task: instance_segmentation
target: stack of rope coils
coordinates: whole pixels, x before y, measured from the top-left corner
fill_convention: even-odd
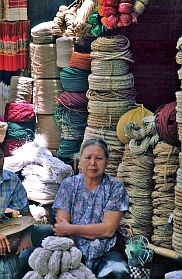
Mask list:
[[[59,38],[59,45],[65,45],[61,52],[62,54],[62,58],[60,61],[59,66],[66,66],[60,70],[60,77],[63,89],[57,99],[58,106],[54,114],[55,118],[55,123],[60,124],[61,134],[61,144],[57,150],[57,154],[59,158],[68,163],[72,164],[76,153],[78,153],[83,139],[85,128],[87,124],[87,120],[88,114],[87,108],[88,100],[86,96],[86,92],[88,89],[88,76],[90,73],[91,62],[92,58],[91,58],[89,53],[82,53],[74,51],[74,48],[71,53],[71,48],[65,46],[68,45],[72,46],[73,40],[71,42],[71,38],[63,39],[65,38]],[[69,53],[70,55],[65,58],[64,53],[69,50],[70,49]]]
[[[93,59],[91,63],[91,68],[92,74],[90,74],[88,78],[89,84],[89,89],[87,92],[87,96],[89,100],[88,105],[89,116],[88,114],[89,137],[96,136],[101,136],[106,139],[104,135],[112,134],[112,142],[115,141],[118,145],[118,149],[114,149],[110,155],[111,159],[107,168],[108,173],[116,176],[117,172],[117,168],[122,159],[122,152],[124,145],[119,142],[116,132],[116,128],[119,118],[126,112],[131,109],[136,107],[135,98],[136,94],[134,86],[134,80],[133,76],[129,71],[129,63],[135,62],[132,59],[132,54],[129,49],[130,43],[128,39],[124,36],[117,36],[113,37],[100,37],[91,43],[91,56]],[[88,130],[87,128],[85,138],[88,137]],[[112,146],[109,138],[108,144]],[[91,131],[93,131],[93,135],[92,135]]]
[[[172,248],[172,232],[173,230],[171,222],[169,220],[170,215],[172,214],[175,206],[174,199],[175,199],[174,194],[174,189],[176,182],[176,173],[179,166],[179,149],[176,147],[168,144],[164,142],[159,142],[156,146],[153,151],[154,155],[154,175],[153,177],[155,185],[154,190],[152,194],[153,204],[153,219],[152,217],[154,230],[152,237],[152,241],[155,245],[167,248]]]
[[[134,234],[138,234],[143,235],[150,239],[153,230],[152,225],[152,200],[151,196],[153,189],[153,182],[152,175],[153,177],[154,158],[152,152],[148,151],[148,152],[144,154],[138,155],[134,153],[128,149],[128,145],[125,145],[125,149],[122,160],[122,163],[120,163],[118,169],[117,176],[124,184],[129,195],[129,211],[122,219],[122,224],[129,224],[133,227]]]
[[[5,155],[7,156],[11,155],[12,151],[17,148],[19,147],[27,141],[31,141],[34,139],[35,133],[35,115],[32,104],[24,103],[7,103],[5,109],[5,113],[4,117],[6,122],[8,123],[8,127],[5,140]]]
[[[31,103],[32,98],[33,86],[33,79],[28,77],[20,76],[13,76],[11,77],[10,86],[10,102],[16,102],[23,103],[23,102],[27,103]]]
[[[179,156],[179,167],[177,173],[177,183],[175,187],[175,208],[173,214],[173,226],[172,245],[173,247],[179,257],[182,257],[182,155],[180,151]],[[176,93],[176,98],[177,102],[176,111],[176,120],[178,124],[178,133],[180,142],[182,142],[182,90],[177,92]],[[176,56],[176,62],[180,65],[182,65],[182,37],[181,36],[177,42],[177,46],[175,47],[179,50]],[[181,67],[178,71],[178,75],[179,79],[182,79],[182,66]],[[182,88],[182,83],[181,85],[181,90]]]
[[[178,51],[176,55],[176,60],[177,64],[181,65],[180,66],[180,69],[178,71],[178,76],[181,81],[181,86],[180,86],[182,89],[182,36],[178,39],[177,44],[177,46],[176,47]]]
[[[116,176],[116,174],[118,166],[122,159],[123,149],[124,151],[124,145],[118,140],[117,136],[116,131],[110,130],[87,127],[86,126],[84,137],[84,141],[88,139],[93,137],[100,138],[104,139],[107,143],[109,148],[109,154],[110,152],[109,159],[106,169],[106,172],[110,174],[111,175]]]
[[[56,58],[57,60],[55,39],[52,33],[51,27],[52,23],[49,22],[40,24],[31,29],[31,34],[33,41],[30,45],[30,49],[32,76],[34,78],[33,99],[33,103],[36,114],[37,123],[36,128],[36,133],[42,133],[45,137],[48,144],[48,148],[52,150],[54,154],[60,143],[61,136],[60,135],[60,129],[56,125],[53,117],[56,106],[56,99],[59,94],[59,92],[62,88],[59,75],[59,68],[57,67]]]

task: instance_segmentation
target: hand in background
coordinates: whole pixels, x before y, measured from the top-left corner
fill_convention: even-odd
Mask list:
[[[1,234],[0,235],[0,255],[6,255],[7,252],[11,252],[10,245],[9,241],[8,240],[5,235]]]

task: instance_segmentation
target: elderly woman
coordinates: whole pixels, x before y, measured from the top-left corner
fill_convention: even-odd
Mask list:
[[[109,156],[106,142],[101,139],[89,139],[82,144],[80,152],[80,164],[81,172],[77,175],[72,176],[64,179],[56,196],[53,206],[56,211],[56,223],[54,226],[54,233],[58,236],[66,236],[74,238],[75,244],[82,252],[85,263],[95,274],[97,278],[106,278],[119,279],[130,278],[124,251],[124,247],[119,251],[115,249],[117,239],[116,232],[124,211],[128,210],[128,197],[124,187],[123,183],[115,178],[105,174],[105,170]]]

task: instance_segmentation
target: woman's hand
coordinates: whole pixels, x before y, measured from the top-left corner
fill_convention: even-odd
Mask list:
[[[69,222],[64,218],[59,216],[59,217],[56,218],[57,223],[54,225],[54,229],[53,230],[55,235],[58,236],[67,236],[71,234],[70,232],[70,228],[71,226]]]
[[[8,240],[5,235],[1,234],[0,235],[0,256],[5,255],[6,255],[7,252],[11,252],[10,245],[9,241]]]

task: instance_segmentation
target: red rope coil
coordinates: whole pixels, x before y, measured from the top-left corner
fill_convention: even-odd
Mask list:
[[[89,53],[82,53],[73,51],[71,55],[70,60],[69,66],[75,68],[83,70],[91,70],[91,64],[92,58]]]
[[[178,135],[178,128],[176,120],[176,102],[173,102],[166,105],[159,107],[155,113],[156,115],[156,128],[159,135],[162,140],[169,144],[176,146],[180,146],[180,143]]]
[[[11,121],[16,122],[28,122],[33,120],[34,118],[35,120],[35,113],[33,108],[33,104],[25,103],[7,103],[5,107],[5,112],[4,116],[5,122]]]
[[[59,104],[62,105],[68,109],[72,110],[81,111],[87,111],[87,108],[88,100],[85,92],[79,93],[81,92],[73,92],[65,91],[61,91],[59,97],[58,95],[57,99],[56,99]]]

